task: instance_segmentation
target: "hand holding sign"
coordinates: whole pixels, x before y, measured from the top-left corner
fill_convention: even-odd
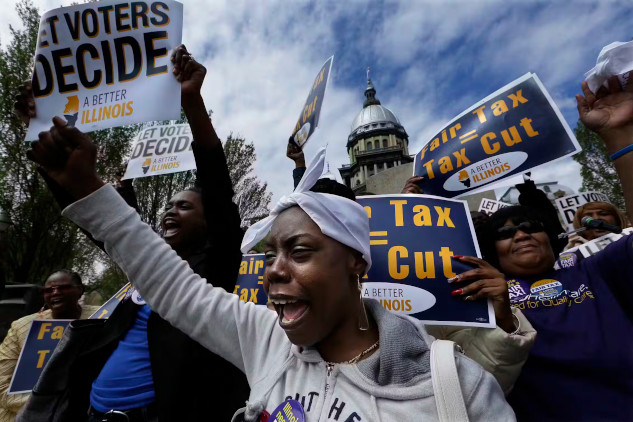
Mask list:
[[[497,325],[507,332],[513,332],[515,327],[511,309],[507,284],[505,277],[501,272],[484,260],[476,257],[455,255],[453,258],[460,261],[478,267],[457,275],[448,281],[454,283],[459,283],[476,280],[470,284],[462,288],[455,289],[452,293],[454,295],[464,297],[465,300],[472,300],[491,299],[495,313]]]
[[[295,162],[295,167],[306,167],[305,158],[304,154],[301,148],[291,142],[289,142],[287,147],[286,156]]]
[[[56,117],[52,120],[54,125],[49,132],[40,132],[38,141],[31,143],[31,149],[27,151],[27,157],[41,166],[51,178],[70,193],[76,199],[83,198],[101,187],[103,183],[96,174],[96,148],[89,137],[75,128],[68,126],[60,117]]]
[[[401,193],[404,194],[422,194],[424,193],[420,185],[424,181],[424,177],[420,176],[413,176],[408,179]]]

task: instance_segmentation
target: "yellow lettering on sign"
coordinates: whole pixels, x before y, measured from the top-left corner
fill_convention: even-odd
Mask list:
[[[39,354],[38,360],[36,366],[38,369],[43,367],[44,365],[44,361],[46,357],[50,352],[50,350],[40,350],[36,352]]]
[[[483,111],[483,109],[487,106],[483,105],[471,113],[474,114],[476,114],[479,119],[480,123],[485,123],[487,120]]]
[[[40,340],[44,338],[45,333],[50,332],[50,328],[52,325],[52,323],[46,322],[48,323],[43,323],[40,327],[40,329],[38,333],[37,339]]]
[[[451,278],[456,276],[452,269],[452,257],[454,254],[449,247],[442,246],[439,254],[442,259],[444,276],[447,278]]]
[[[507,97],[512,100],[513,104],[513,108],[514,108],[518,107],[520,103],[527,103],[528,101],[527,99],[522,96],[522,90],[518,90],[515,94],[511,94]]]
[[[455,228],[455,226],[450,218],[450,213],[451,209],[449,208],[444,207],[434,206],[434,208],[438,215],[437,226],[443,226],[446,224],[447,227]]]
[[[247,274],[248,268],[248,262],[246,261],[242,261],[240,265],[239,275]]]
[[[533,137],[538,135],[540,133],[537,131],[535,131],[531,125],[532,120],[526,117],[521,120],[520,124],[524,129],[526,133],[529,137]]]
[[[430,214],[430,210],[427,206],[421,205],[417,205],[413,207],[413,212],[417,213],[413,216],[413,221],[416,226],[432,226],[432,220]]]
[[[494,116],[498,116],[508,111],[508,108],[504,100],[500,100],[492,104],[491,108]]]
[[[249,297],[248,296],[248,289],[242,289],[240,295],[240,300],[244,302],[248,302]]]
[[[395,246],[389,249],[388,256],[388,264],[389,274],[393,279],[400,280],[406,278],[409,274],[409,266],[404,264],[399,266],[397,261],[399,257],[406,258],[408,257],[408,253],[407,249],[403,246]]]
[[[496,134],[492,132],[489,132],[482,136],[480,141],[485,152],[490,155],[494,154],[499,151],[500,147],[499,143],[495,142],[491,145],[488,141],[496,138]]]
[[[433,252],[429,251],[423,253],[421,252],[414,252],[416,276],[420,279],[431,278],[435,278],[435,265]]]
[[[423,164],[425,168],[427,171],[427,176],[430,178],[428,179],[433,179],[434,177],[434,173],[432,168],[432,164],[434,161],[432,158],[431,160]]]
[[[389,204],[394,205],[395,209],[394,208],[395,222],[395,226],[399,227],[403,226],[403,206],[407,204],[407,200],[391,200]]]
[[[451,161],[449,157],[446,156],[439,159],[438,163],[440,167],[440,172],[443,174],[453,170],[453,167]]]
[[[51,336],[51,339],[61,339],[64,331],[64,327],[62,326],[56,326],[58,327],[54,327],[53,332]]]

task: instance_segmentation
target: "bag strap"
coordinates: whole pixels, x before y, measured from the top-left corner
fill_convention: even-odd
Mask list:
[[[469,422],[457,372],[454,353],[455,347],[455,343],[447,340],[435,340],[431,346],[431,353],[430,357],[431,365],[431,371],[434,394],[440,422]]]

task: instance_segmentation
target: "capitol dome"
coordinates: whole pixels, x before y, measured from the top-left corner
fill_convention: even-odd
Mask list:
[[[400,123],[396,116],[387,108],[379,104],[377,105],[369,105],[361,110],[353,121],[351,127],[351,132],[355,132],[359,127],[368,125],[386,123],[394,123],[400,126]],[[380,126],[372,126],[376,128]],[[381,126],[385,127],[386,125]]]
[[[361,110],[352,122],[348,139],[348,148],[360,138],[365,138],[373,135],[377,133],[396,133],[400,136],[404,137],[408,137],[403,127],[398,119],[392,111],[381,105],[380,101],[375,97],[376,91],[370,78],[365,92],[366,99]]]
[[[357,195],[371,192],[376,194],[400,192],[405,180],[409,178],[412,171],[413,158],[408,154],[408,135],[399,120],[392,111],[382,105],[376,96],[376,90],[370,78],[368,68],[367,79],[367,87],[364,92],[365,98],[363,107],[353,120],[346,147],[350,160],[350,164],[345,164],[338,170],[346,185],[352,189]]]

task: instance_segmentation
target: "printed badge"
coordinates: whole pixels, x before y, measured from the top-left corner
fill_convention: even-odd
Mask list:
[[[507,280],[508,289],[509,293],[510,301],[513,304],[525,301],[529,297],[529,293],[526,286],[524,282],[516,279]]]
[[[578,262],[578,258],[575,252],[566,252],[561,254],[560,254],[558,259],[555,264],[554,268],[557,270],[562,269],[574,267]]]
[[[299,402],[291,399],[284,402],[280,405],[272,412],[270,418],[269,416],[268,422],[305,422],[305,414],[303,408]]]
[[[540,299],[547,299],[555,297],[559,295],[562,291],[562,285],[559,281],[551,279],[544,279],[531,284],[530,291],[532,294]]]

